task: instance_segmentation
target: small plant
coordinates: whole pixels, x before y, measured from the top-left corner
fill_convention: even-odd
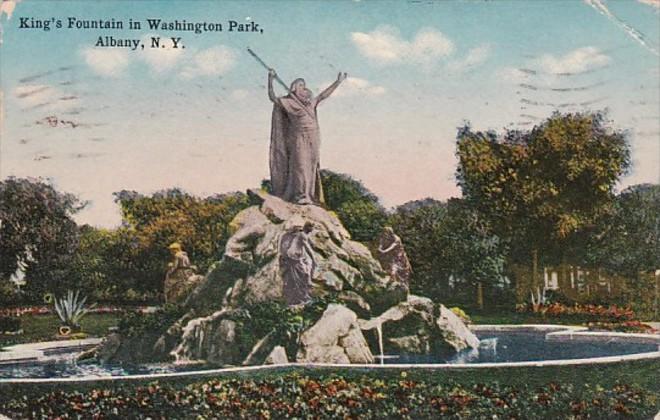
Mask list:
[[[454,307],[450,308],[451,313],[452,312],[457,316],[466,324],[470,324],[471,322],[471,318],[467,315],[465,311],[459,307]]]
[[[73,330],[79,331],[80,327],[80,321],[95,305],[85,307],[86,297],[79,299],[80,295],[79,291],[74,292],[70,290],[67,293],[66,298],[54,299],[55,310],[59,317],[63,325],[65,331],[71,332]]]
[[[540,308],[548,303],[548,300],[546,296],[547,288],[543,286],[543,289],[537,288],[535,297],[534,291],[530,292],[531,300],[531,304],[534,312],[539,312]]]

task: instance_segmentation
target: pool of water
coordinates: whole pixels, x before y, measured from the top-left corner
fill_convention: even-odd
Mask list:
[[[90,362],[81,363],[76,361],[71,357],[66,360],[42,363],[20,364],[0,366],[0,378],[60,378],[83,377],[110,377],[134,375],[184,372],[209,369],[215,366],[203,365],[182,365],[160,364],[135,365],[101,364]]]
[[[635,339],[625,340],[614,337],[610,339],[601,337],[593,338],[582,336],[573,340],[546,340],[546,332],[540,331],[530,332],[514,331],[480,331],[476,333],[482,342],[478,350],[467,350],[450,357],[445,357],[438,355],[388,355],[386,344],[383,364],[466,364],[521,362],[575,359],[584,359],[613,356],[619,356],[660,351],[659,343],[641,343]],[[187,365],[157,364],[135,366],[119,365],[103,365],[91,362],[75,362],[75,354],[63,354],[60,359],[46,363],[34,362],[10,365],[0,365],[0,378],[50,378],[85,377],[117,377],[140,374],[155,374],[198,371],[222,367],[203,364]],[[380,364],[380,357],[376,356],[376,363]]]
[[[546,339],[546,332],[503,332],[499,331],[493,332],[482,331],[476,333],[481,342],[478,350],[466,350],[454,355],[446,357],[435,355],[399,355],[387,356],[383,359],[385,364],[419,364],[442,363],[454,364],[465,363],[503,363],[594,358],[626,355],[659,351],[659,344],[643,343],[618,339],[592,339],[583,336],[578,339],[557,341]]]

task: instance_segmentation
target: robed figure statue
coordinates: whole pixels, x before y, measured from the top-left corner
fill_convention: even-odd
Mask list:
[[[293,81],[286,96],[276,97],[273,88],[273,81],[276,77],[275,71],[270,69],[268,79],[268,92],[270,100],[274,103],[272,118],[270,152],[270,169],[272,194],[292,203],[301,204],[320,204],[324,202],[322,187],[320,177],[320,134],[317,116],[317,107],[321,101],[329,97],[346,77],[346,73],[339,73],[336,81],[316,97],[306,87],[304,79],[299,78]]]

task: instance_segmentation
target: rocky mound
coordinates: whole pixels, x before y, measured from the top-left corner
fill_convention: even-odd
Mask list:
[[[226,246],[222,259],[211,268],[203,281],[190,295],[184,304],[185,314],[155,340],[126,337],[110,340],[118,350],[102,352],[106,359],[127,359],[139,354],[143,360],[207,361],[225,365],[251,364],[287,360],[324,363],[372,363],[376,345],[368,345],[361,331],[379,328],[385,323],[384,335],[387,343],[402,351],[418,353],[429,353],[441,348],[455,351],[478,346],[477,338],[455,317],[448,321],[446,308],[427,299],[408,295],[408,286],[388,276],[366,246],[353,240],[335,215],[317,206],[292,204],[260,191],[249,191],[254,205],[240,212],[231,223],[232,235]],[[315,266],[311,289],[312,304],[287,307],[285,301],[280,249],[283,236],[302,225],[311,226],[307,236]]]

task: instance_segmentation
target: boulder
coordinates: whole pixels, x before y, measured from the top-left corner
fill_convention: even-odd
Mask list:
[[[287,364],[289,363],[285,349],[281,346],[276,346],[266,358],[263,364],[270,365]]]
[[[385,348],[384,352],[400,352],[418,354],[438,354],[455,353],[467,348],[478,348],[479,340],[455,314],[442,305],[436,305],[428,298],[413,295],[409,295],[407,299],[388,309],[380,315],[371,319],[358,321],[362,330],[372,330],[381,328]]]
[[[441,304],[439,306],[439,314],[436,323],[441,333],[444,343],[452,348],[457,352],[467,348],[478,349],[479,345],[479,340],[477,337],[456,314]]]
[[[297,362],[312,363],[323,363],[342,364],[355,363],[362,364],[373,363],[374,359],[357,322],[357,315],[349,309],[341,305],[330,303],[318,322],[302,334],[300,342],[301,345],[296,358]]]
[[[238,310],[222,309],[207,317],[196,318],[189,321],[182,330],[181,336],[176,347],[170,353],[174,358],[176,362],[186,362],[202,360],[218,364],[239,364],[248,352],[245,348],[241,335],[245,333],[237,327],[236,319],[245,314]]]

